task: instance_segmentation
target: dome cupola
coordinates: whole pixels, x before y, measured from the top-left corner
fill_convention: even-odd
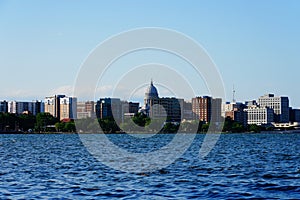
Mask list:
[[[145,99],[148,99],[159,98],[158,93],[156,88],[153,84],[153,82],[151,79],[151,83],[150,85],[147,89],[145,95]]]

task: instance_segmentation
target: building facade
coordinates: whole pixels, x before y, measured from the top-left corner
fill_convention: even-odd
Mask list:
[[[44,110],[46,113],[50,113],[51,115],[55,117],[60,118],[60,99],[66,97],[65,95],[54,95],[56,96],[46,97],[45,99],[44,106]]]
[[[150,118],[159,119],[166,119],[167,122],[179,122],[182,120],[183,116],[183,104],[184,100],[183,99],[171,98],[166,98],[168,97],[165,98],[153,99],[149,101],[149,111],[148,113]]]
[[[296,109],[290,108],[290,113],[289,111],[290,118],[290,122],[300,122],[300,109]]]
[[[128,113],[133,114],[133,115],[137,113],[138,113],[139,109],[139,103],[135,102],[131,102],[123,101],[121,102],[122,104],[122,112],[123,114]]]
[[[139,103],[135,102],[131,102],[124,101],[120,102],[122,103],[122,122],[124,122],[124,119],[131,119],[134,115],[138,113],[139,109]]]
[[[274,121],[277,122],[281,123],[285,123],[289,122],[289,101],[288,97],[275,97],[274,94],[265,94],[267,95],[262,96],[258,99],[258,103],[260,107],[266,107],[270,108],[274,110]]]
[[[60,110],[59,115],[60,113],[59,118],[60,120],[67,119],[77,119],[77,98],[75,97],[62,97],[64,98],[60,98],[60,102],[59,106]]]
[[[246,109],[244,109],[247,115],[247,124],[265,125],[270,125],[273,121],[274,123],[274,113],[272,108],[266,107],[251,106]]]
[[[31,102],[33,103],[32,109],[32,113],[33,115],[37,115],[39,113],[43,113],[44,111],[44,103],[41,101],[36,100],[36,101]]]
[[[183,104],[183,119],[188,120],[193,120],[195,118],[192,110],[192,104],[193,103],[184,101]]]
[[[94,101],[88,101],[86,102],[77,102],[77,119],[91,118],[95,118],[96,117],[95,114],[95,105]]]
[[[9,113],[20,114],[26,113],[27,114],[37,115],[39,113],[44,112],[44,108],[41,101],[26,102],[16,101],[10,101],[7,106],[7,110]]]
[[[120,99],[118,98],[99,98],[101,99],[97,101],[96,108],[96,114],[97,118],[104,119],[102,118],[112,117],[117,121],[119,122],[122,118],[122,104]]]
[[[244,111],[244,110],[246,107],[246,105],[242,103],[238,102],[231,103],[229,102],[224,103],[226,104],[222,104],[222,115],[224,118],[228,117],[235,121],[240,123],[246,126],[247,122],[246,114]]]
[[[208,96],[204,96],[202,97],[198,97],[192,98],[192,110],[195,116],[195,118],[206,123],[213,121],[216,122],[221,122],[222,101],[222,99],[218,98],[213,98]]]
[[[4,100],[5,101],[0,101],[0,112],[7,113],[8,111],[8,102]]]

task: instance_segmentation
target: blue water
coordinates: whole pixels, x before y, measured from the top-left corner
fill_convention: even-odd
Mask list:
[[[254,198],[279,199],[300,199],[300,134],[225,134],[221,136],[215,147],[205,159],[198,158],[199,149],[204,135],[198,135],[187,152],[167,168],[152,173],[131,174],[114,170],[102,164],[89,154],[76,134],[23,135],[9,135],[1,134],[0,139],[0,199],[39,199],[44,198],[57,199],[109,199],[113,198],[134,199],[191,199],[195,198],[202,199],[250,199]],[[130,140],[127,135],[111,135],[110,139],[124,148],[129,148],[133,151],[142,152],[162,147],[172,139],[173,135],[158,135],[153,139]]]

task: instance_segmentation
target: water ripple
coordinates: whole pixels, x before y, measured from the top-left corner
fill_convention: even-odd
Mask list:
[[[251,199],[259,198],[274,199],[300,199],[300,134],[230,134],[222,135],[216,146],[208,156],[202,159],[198,157],[199,149],[204,136],[198,134],[193,144],[183,156],[168,167],[151,173],[128,174],[111,169],[96,160],[87,151],[76,134],[62,134],[54,135],[0,135],[0,199],[109,199],[113,198],[130,199]],[[139,140],[124,135],[109,135],[110,139],[115,143],[133,152],[149,152],[161,147],[170,141],[174,135],[158,135],[154,138],[147,140]]]

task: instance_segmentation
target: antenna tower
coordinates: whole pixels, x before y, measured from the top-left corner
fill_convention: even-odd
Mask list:
[[[232,102],[235,103],[236,102],[235,97],[235,91],[236,93],[235,88],[233,84],[233,92],[232,90],[233,94]]]

